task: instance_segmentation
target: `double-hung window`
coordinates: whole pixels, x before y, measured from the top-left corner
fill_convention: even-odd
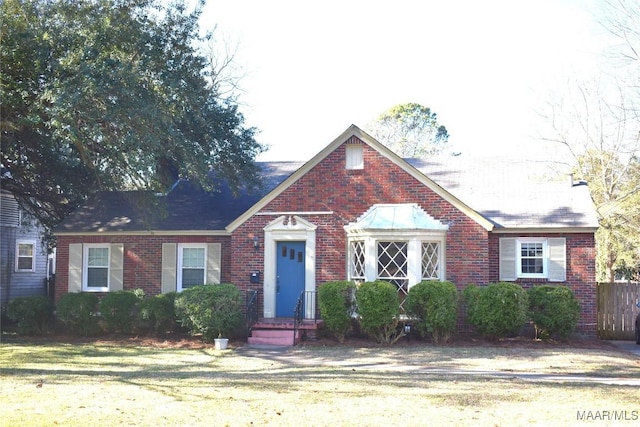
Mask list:
[[[546,240],[518,240],[518,251],[519,255],[518,260],[518,269],[520,277],[546,277],[547,273],[547,244]]]
[[[84,246],[83,259],[83,290],[88,291],[103,291],[105,292],[109,290],[110,264],[110,245],[96,245],[88,244]]]
[[[206,284],[206,270],[207,248],[206,244],[179,245],[178,268],[178,281],[177,285],[178,291],[194,286]]]
[[[499,238],[500,272],[500,280],[507,281],[514,281],[518,279],[546,279],[550,281],[566,281],[566,238],[518,237],[516,238]]]
[[[35,241],[18,240],[16,243],[16,271],[21,272],[30,272],[35,271],[35,248],[36,244]]]

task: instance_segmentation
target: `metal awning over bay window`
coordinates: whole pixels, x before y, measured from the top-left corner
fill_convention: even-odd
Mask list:
[[[378,204],[373,206],[356,221],[345,226],[348,243],[348,278],[357,282],[384,280],[395,284],[403,301],[410,287],[424,280],[445,280],[445,245],[448,226],[430,216],[418,204]]]

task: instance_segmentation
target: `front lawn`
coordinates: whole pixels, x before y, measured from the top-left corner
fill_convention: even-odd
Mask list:
[[[286,351],[249,350],[242,347],[217,352],[211,346],[149,345],[124,341],[91,341],[58,343],[47,341],[13,340],[0,344],[0,394],[2,398],[2,426],[103,426],[126,425],[142,426],[259,425],[287,426],[364,425],[374,426],[461,425],[487,426],[550,425],[637,425],[640,415],[638,393],[640,378],[640,359],[607,347],[535,345],[493,345],[487,344],[442,346],[420,345],[401,347],[302,346]],[[612,378],[637,380],[635,385],[605,384]]]

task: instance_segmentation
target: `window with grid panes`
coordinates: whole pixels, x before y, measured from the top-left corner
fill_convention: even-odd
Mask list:
[[[349,267],[350,279],[359,282],[365,282],[365,242],[361,240],[350,241],[349,247],[350,249]]]
[[[422,280],[439,280],[440,276],[439,265],[440,264],[439,257],[439,244],[436,242],[422,242]]]
[[[408,242],[384,241],[377,242],[377,279],[389,282],[396,286],[401,298],[402,304],[408,292],[408,257],[407,259],[408,246]]]
[[[546,274],[544,266],[545,260],[544,242],[528,242],[524,241],[520,243],[520,273],[523,275],[544,275]]]

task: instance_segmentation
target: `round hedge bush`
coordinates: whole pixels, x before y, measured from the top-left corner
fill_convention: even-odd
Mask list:
[[[99,301],[99,309],[101,316],[104,321],[105,329],[110,333],[119,332],[125,334],[131,333],[136,325],[137,317],[137,306],[140,300],[134,292],[126,291],[118,291],[108,293]]]
[[[95,334],[100,331],[97,319],[98,303],[98,299],[96,295],[92,293],[80,292],[78,293],[67,293],[61,297],[56,306],[57,317],[64,325],[68,331],[74,334],[82,336],[87,336]]]
[[[153,297],[144,298],[140,303],[139,314],[139,322],[144,331],[151,331],[157,335],[162,335],[168,333],[174,332],[177,322],[174,305],[177,292],[169,292],[171,293],[160,294]]]
[[[499,339],[518,334],[526,322],[528,314],[528,299],[526,291],[520,286],[514,283],[501,282],[490,284],[485,287],[479,287],[472,285],[466,288],[463,294],[468,305],[468,319],[481,335],[490,340]]]
[[[557,338],[565,341],[575,330],[580,316],[580,306],[573,293],[567,286],[556,286],[546,285],[532,287],[527,291],[529,300],[529,307],[531,319],[533,321],[536,332],[536,337],[542,339]]]
[[[396,341],[402,336],[402,331],[398,331],[398,320],[400,309],[398,296],[396,286],[386,281],[377,280],[372,282],[364,282],[358,286],[356,292],[357,310],[359,317],[362,331],[369,335],[378,342],[384,344],[390,344]]]
[[[327,329],[337,338],[339,342],[343,342],[351,324],[351,321],[355,310],[354,303],[355,284],[350,281],[336,281],[324,283],[318,287],[318,300],[321,316]]]
[[[54,305],[50,298],[43,296],[34,296],[32,297],[22,297],[16,298],[10,301],[7,308],[7,317],[17,323],[17,333],[24,335],[42,335],[48,333],[54,318]]]
[[[239,328],[243,322],[243,300],[241,291],[233,284],[196,285],[179,293],[175,299],[175,310],[176,316],[183,326],[187,328],[192,335],[202,334],[203,340],[210,341],[219,337],[228,338],[228,334]]]
[[[430,334],[435,342],[447,342],[456,329],[458,308],[458,292],[456,286],[452,282],[430,281],[423,281],[411,287],[408,293],[407,299],[405,303],[409,314],[419,319],[418,328],[422,331]]]

